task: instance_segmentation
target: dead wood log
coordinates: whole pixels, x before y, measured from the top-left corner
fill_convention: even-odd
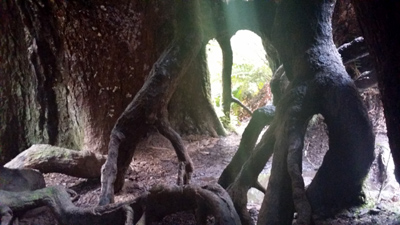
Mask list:
[[[101,174],[101,167],[106,160],[107,156],[87,151],[79,151],[43,144],[36,144],[21,153],[4,166],[8,168],[29,168],[36,169],[43,173],[57,172],[76,177],[87,178],[99,178]]]
[[[39,171],[32,169],[13,169],[7,168],[0,166],[0,190],[11,191],[16,192],[33,190],[40,189],[45,187],[45,181],[43,175]]]
[[[241,219],[242,224],[253,224],[251,217],[247,209],[247,192],[257,181],[258,176],[261,172],[265,165],[272,155],[274,150],[274,146],[276,141],[275,133],[277,128],[277,121],[273,120],[271,124],[265,133],[260,141],[256,146],[251,154],[245,162],[241,168],[240,172],[237,176],[233,183],[231,183],[227,190]]]

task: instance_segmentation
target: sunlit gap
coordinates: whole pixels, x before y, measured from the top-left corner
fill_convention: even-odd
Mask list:
[[[231,37],[231,43],[233,55],[232,76],[231,74],[232,84],[232,94],[245,104],[248,103],[249,98],[256,96],[264,86],[269,84],[272,73],[268,65],[265,51],[263,47],[261,38],[256,34],[247,30],[241,30]],[[206,47],[208,67],[209,69],[211,85],[211,94],[213,104],[219,117],[223,117],[222,104],[222,68],[223,66],[222,51],[218,43],[214,38],[208,42]],[[231,110],[231,121],[232,125],[237,125],[236,130],[240,135],[245,127],[242,123],[242,127],[238,119],[239,111],[242,109],[234,103]]]
[[[269,82],[272,76],[271,70],[266,59],[266,53],[263,46],[261,37],[249,30],[258,30],[258,24],[255,15],[254,5],[241,2],[241,0],[225,0],[226,4],[225,13],[227,20],[227,29],[229,34],[234,34],[230,39],[233,55],[233,61],[231,78],[232,84],[232,95],[238,99],[252,110],[256,109],[249,105],[254,97],[267,85],[269,90]],[[207,56],[211,85],[211,93],[212,101],[217,113],[220,118],[224,117],[222,106],[222,72],[223,62],[222,51],[217,41],[214,39],[209,41],[206,47]],[[241,123],[239,119],[241,115],[240,112],[241,108],[234,103],[231,107],[231,125],[235,126],[236,132],[241,135],[247,123]],[[250,204],[255,203],[258,205],[262,202],[263,194],[252,187],[248,193],[248,199]],[[265,184],[269,174],[262,173],[259,177],[262,184]]]

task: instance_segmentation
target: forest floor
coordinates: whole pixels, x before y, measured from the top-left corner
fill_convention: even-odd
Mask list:
[[[349,209],[339,213],[336,217],[317,222],[321,224],[400,224],[400,188],[393,175],[393,165],[386,162],[391,162],[384,121],[371,118],[374,124],[376,136],[376,159],[373,164],[369,175],[365,183],[365,191],[368,203],[361,207]],[[126,177],[124,188],[121,192],[116,194],[115,201],[125,201],[136,197],[146,192],[153,186],[160,183],[174,185],[177,178],[177,158],[170,143],[163,137],[156,133],[151,135],[141,143],[136,152]],[[183,137],[185,145],[194,163],[195,167],[191,182],[196,184],[203,185],[216,182],[222,171],[230,161],[238,147],[246,123],[244,122],[226,137],[213,138],[206,136],[191,135]],[[315,117],[310,123],[305,141],[303,167],[303,174],[306,184],[309,184],[321,164],[328,145],[326,129],[321,117]],[[76,178],[61,174],[52,173],[44,175],[47,185],[61,185],[74,190],[81,196],[75,204],[82,207],[88,207],[97,205],[100,192],[100,181],[96,179],[91,180]],[[21,217],[18,224],[57,224],[49,212],[41,212],[39,217],[37,213],[31,213]],[[194,215],[188,211],[165,217],[159,224],[171,225],[188,224],[195,224]],[[252,215],[256,218],[264,195],[256,190],[251,189],[248,194],[249,200],[248,207]],[[259,178],[263,185],[267,185],[271,164],[270,159]]]

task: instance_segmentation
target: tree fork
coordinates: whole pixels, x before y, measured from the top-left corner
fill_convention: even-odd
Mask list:
[[[183,1],[177,2],[176,25],[176,34],[171,44],[162,54],[153,67],[148,78],[141,89],[119,118],[112,131],[110,139],[109,151],[107,160],[102,169],[100,205],[111,203],[113,200],[114,191],[118,191],[123,187],[125,173],[131,161],[136,145],[147,132],[150,127],[156,125],[158,120],[163,119],[158,117],[165,111],[179,80],[186,71],[188,67],[199,51],[202,45],[202,32],[200,27],[199,8],[198,1]],[[174,149],[179,153],[180,149]]]

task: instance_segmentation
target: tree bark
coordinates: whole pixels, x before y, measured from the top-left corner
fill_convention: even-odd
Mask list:
[[[7,1],[1,3],[0,40],[0,55],[2,62],[0,66],[0,102],[1,106],[0,121],[3,125],[0,129],[0,164],[3,164],[33,144],[50,144],[72,149],[88,150],[103,154],[107,152],[110,133],[118,117],[141,88],[153,64],[173,39],[174,35],[172,20],[174,13],[173,5],[163,1],[131,1],[121,0],[110,2],[76,1]],[[207,74],[202,70],[187,70],[187,77],[195,77],[196,89],[187,84],[181,86],[175,96],[185,96],[171,103],[181,105],[179,114],[171,112],[170,117],[173,126],[184,133],[194,132],[204,134],[218,135],[223,134],[216,115],[207,98],[209,94],[204,87]],[[198,99],[197,110],[190,110],[193,98]],[[204,67],[205,63],[201,58],[196,58],[197,63]],[[185,115],[185,123],[180,123],[181,115]],[[202,125],[196,126],[203,114]]]
[[[374,157],[374,138],[366,110],[351,79],[346,72],[341,59],[333,42],[331,26],[331,16],[333,11],[334,1],[329,0],[319,1],[305,1],[283,0],[278,3],[271,37],[272,43],[277,50],[290,83],[277,105],[275,118],[260,142],[256,147],[235,181],[228,189],[243,223],[252,224],[245,209],[247,189],[254,183],[269,157],[274,153],[271,175],[258,220],[258,224],[292,224],[294,210],[298,211],[298,218],[296,222],[302,224],[309,224],[311,220],[311,208],[313,214],[331,213],[349,206],[359,204],[362,196],[362,184]],[[301,159],[304,135],[309,118],[318,113],[323,115],[329,131],[329,150],[316,176],[306,192],[301,174]]]
[[[172,126],[179,134],[206,134],[214,137],[227,135],[226,134],[225,130],[214,110],[213,106],[211,102],[209,73],[206,58],[205,44],[203,44],[193,63],[190,64],[185,74],[180,81],[175,92],[172,97],[168,107],[169,115],[169,119]]]
[[[399,64],[400,50],[400,37],[397,31],[395,32],[400,24],[400,15],[397,13],[400,8],[400,3],[396,1],[389,1],[381,2],[376,0],[360,1],[352,1],[365,39],[370,52],[373,58],[376,69],[378,84],[384,109],[384,113],[386,120],[387,130],[391,151],[395,165],[395,177],[400,184],[400,127],[399,123],[400,107],[400,94],[398,90],[400,83],[400,68]]]

